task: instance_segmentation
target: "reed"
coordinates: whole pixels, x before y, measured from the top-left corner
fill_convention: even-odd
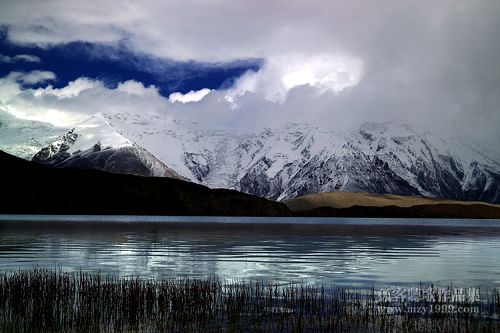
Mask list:
[[[252,282],[229,282],[216,279],[197,280],[193,279],[145,280],[92,273],[67,273],[36,269],[9,273],[0,276],[0,332],[154,332],[158,331],[173,332],[402,332],[490,332],[499,330],[500,296],[499,290],[487,292],[487,299],[479,304],[479,313],[438,314],[434,313],[390,313],[381,309],[381,304],[373,289],[367,291],[338,287],[325,288],[304,284],[280,285],[276,283]],[[393,305],[406,309],[412,306],[423,305],[400,302]]]

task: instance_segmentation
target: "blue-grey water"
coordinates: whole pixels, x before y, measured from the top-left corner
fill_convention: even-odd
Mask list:
[[[305,281],[309,283],[347,285],[356,287],[387,286],[414,286],[420,282],[431,282],[443,285],[490,288],[500,287],[500,220],[355,219],[333,218],[257,218],[183,217],[9,216],[0,216],[0,273],[37,266],[68,271],[94,271],[146,278],[169,278],[188,277],[193,278],[218,277],[223,279],[240,280]]]

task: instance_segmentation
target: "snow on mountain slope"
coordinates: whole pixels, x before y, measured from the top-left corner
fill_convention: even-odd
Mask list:
[[[107,122],[102,114],[97,114],[78,124],[72,129],[41,150],[33,157],[33,161],[58,167],[77,168],[90,168],[109,172],[147,176],[182,178],[176,172],[169,168],[146,150],[136,145],[115,130],[112,125]]]
[[[191,123],[145,115],[115,114],[105,118],[129,138],[153,153],[187,179],[213,187],[230,188],[272,199],[282,200],[309,193],[332,191],[361,191],[378,193],[413,194],[470,200],[477,199],[492,201],[498,200],[498,184],[499,164],[491,157],[482,153],[470,143],[457,139],[445,140],[433,134],[419,134],[406,125],[368,123],[346,137],[337,136],[327,130],[303,124],[291,124],[275,129],[266,129],[257,134],[244,134],[226,131],[199,131]]]
[[[106,120],[111,123],[119,131],[124,134],[131,140],[149,151],[167,164],[178,173],[191,181],[205,184],[212,187],[235,188],[235,175],[239,169],[238,160],[238,146],[241,136],[228,132],[209,132],[197,130],[192,124],[151,115],[118,113],[113,115],[107,115]]]
[[[26,159],[30,159],[43,147],[57,138],[62,133],[66,132],[69,129],[58,128],[46,123],[21,119],[15,117],[4,111],[0,111],[0,149],[10,154],[18,156]]]
[[[371,164],[357,149],[346,144],[344,140],[321,128],[303,125],[292,124],[277,130],[267,130],[258,136],[259,149],[249,164],[245,165],[240,176],[240,190],[274,199],[281,200],[303,194],[334,190],[361,189],[372,191],[382,191],[379,189],[360,185],[361,176],[354,176],[367,168],[354,167],[358,159],[364,159],[366,163]],[[395,190],[399,193],[412,192],[402,188]]]
[[[365,153],[379,158],[388,164],[390,168],[418,190],[422,195],[469,200],[476,199],[498,202],[498,184],[497,177],[500,173],[500,164],[491,157],[480,151],[478,147],[462,138],[449,137],[445,139],[433,133],[419,134],[409,127],[404,125],[398,126],[389,123],[385,124],[375,124],[371,123],[363,126],[348,138],[350,142],[356,145]]]

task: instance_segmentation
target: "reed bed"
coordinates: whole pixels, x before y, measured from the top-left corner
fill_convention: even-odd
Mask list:
[[[487,293],[488,298],[480,303],[478,313],[455,314],[417,313],[391,313],[381,310],[381,303],[373,290],[366,291],[337,287],[326,288],[302,284],[281,285],[261,282],[247,282],[235,283],[211,279],[142,280],[137,278],[123,278],[95,273],[68,273],[38,269],[33,269],[0,275],[0,332],[7,332],[238,332],[492,332],[499,331],[500,293],[496,291]],[[422,306],[422,302],[415,304],[402,302],[395,304],[403,309],[413,306]]]

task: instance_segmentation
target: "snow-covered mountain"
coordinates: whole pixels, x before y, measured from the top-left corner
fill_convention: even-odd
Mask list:
[[[129,174],[144,176],[183,178],[143,148],[136,145],[115,130],[112,125],[107,122],[101,114],[96,114],[85,121],[77,124],[70,130],[42,149],[33,156],[32,160],[39,163],[65,168],[85,168],[96,169],[114,173]]]
[[[47,123],[37,121],[25,120],[15,117],[4,111],[0,110],[0,149],[10,154],[26,159],[31,159],[32,156],[45,146],[56,139],[61,132],[68,130],[63,128],[57,128]]]
[[[283,200],[310,193],[337,191],[385,193],[433,196],[455,199],[500,202],[500,158],[488,154],[470,142],[459,138],[444,138],[432,133],[420,133],[405,125],[368,123],[348,135],[337,135],[326,129],[304,124],[289,124],[280,128],[265,129],[256,134],[225,131],[203,131],[195,124],[180,120],[145,114],[116,113],[96,116],[77,126],[63,137],[42,150],[35,158],[65,166],[72,163],[90,163],[94,167],[116,172],[113,168],[106,168],[92,159],[81,159],[106,150],[108,155],[123,149],[137,149],[133,155],[157,159],[168,169],[186,179],[215,188],[229,188],[276,200]],[[113,157],[114,163],[126,165],[130,162],[120,155]],[[163,173],[153,172],[155,176]]]
[[[399,126],[383,125],[370,123],[365,125],[348,139],[353,144],[358,146],[364,153],[378,157],[388,164],[389,168],[399,175],[423,195],[466,200],[480,200],[500,203],[500,161],[497,156],[483,151],[476,145],[460,137],[452,137],[444,138],[432,133],[419,134],[407,126]]]

